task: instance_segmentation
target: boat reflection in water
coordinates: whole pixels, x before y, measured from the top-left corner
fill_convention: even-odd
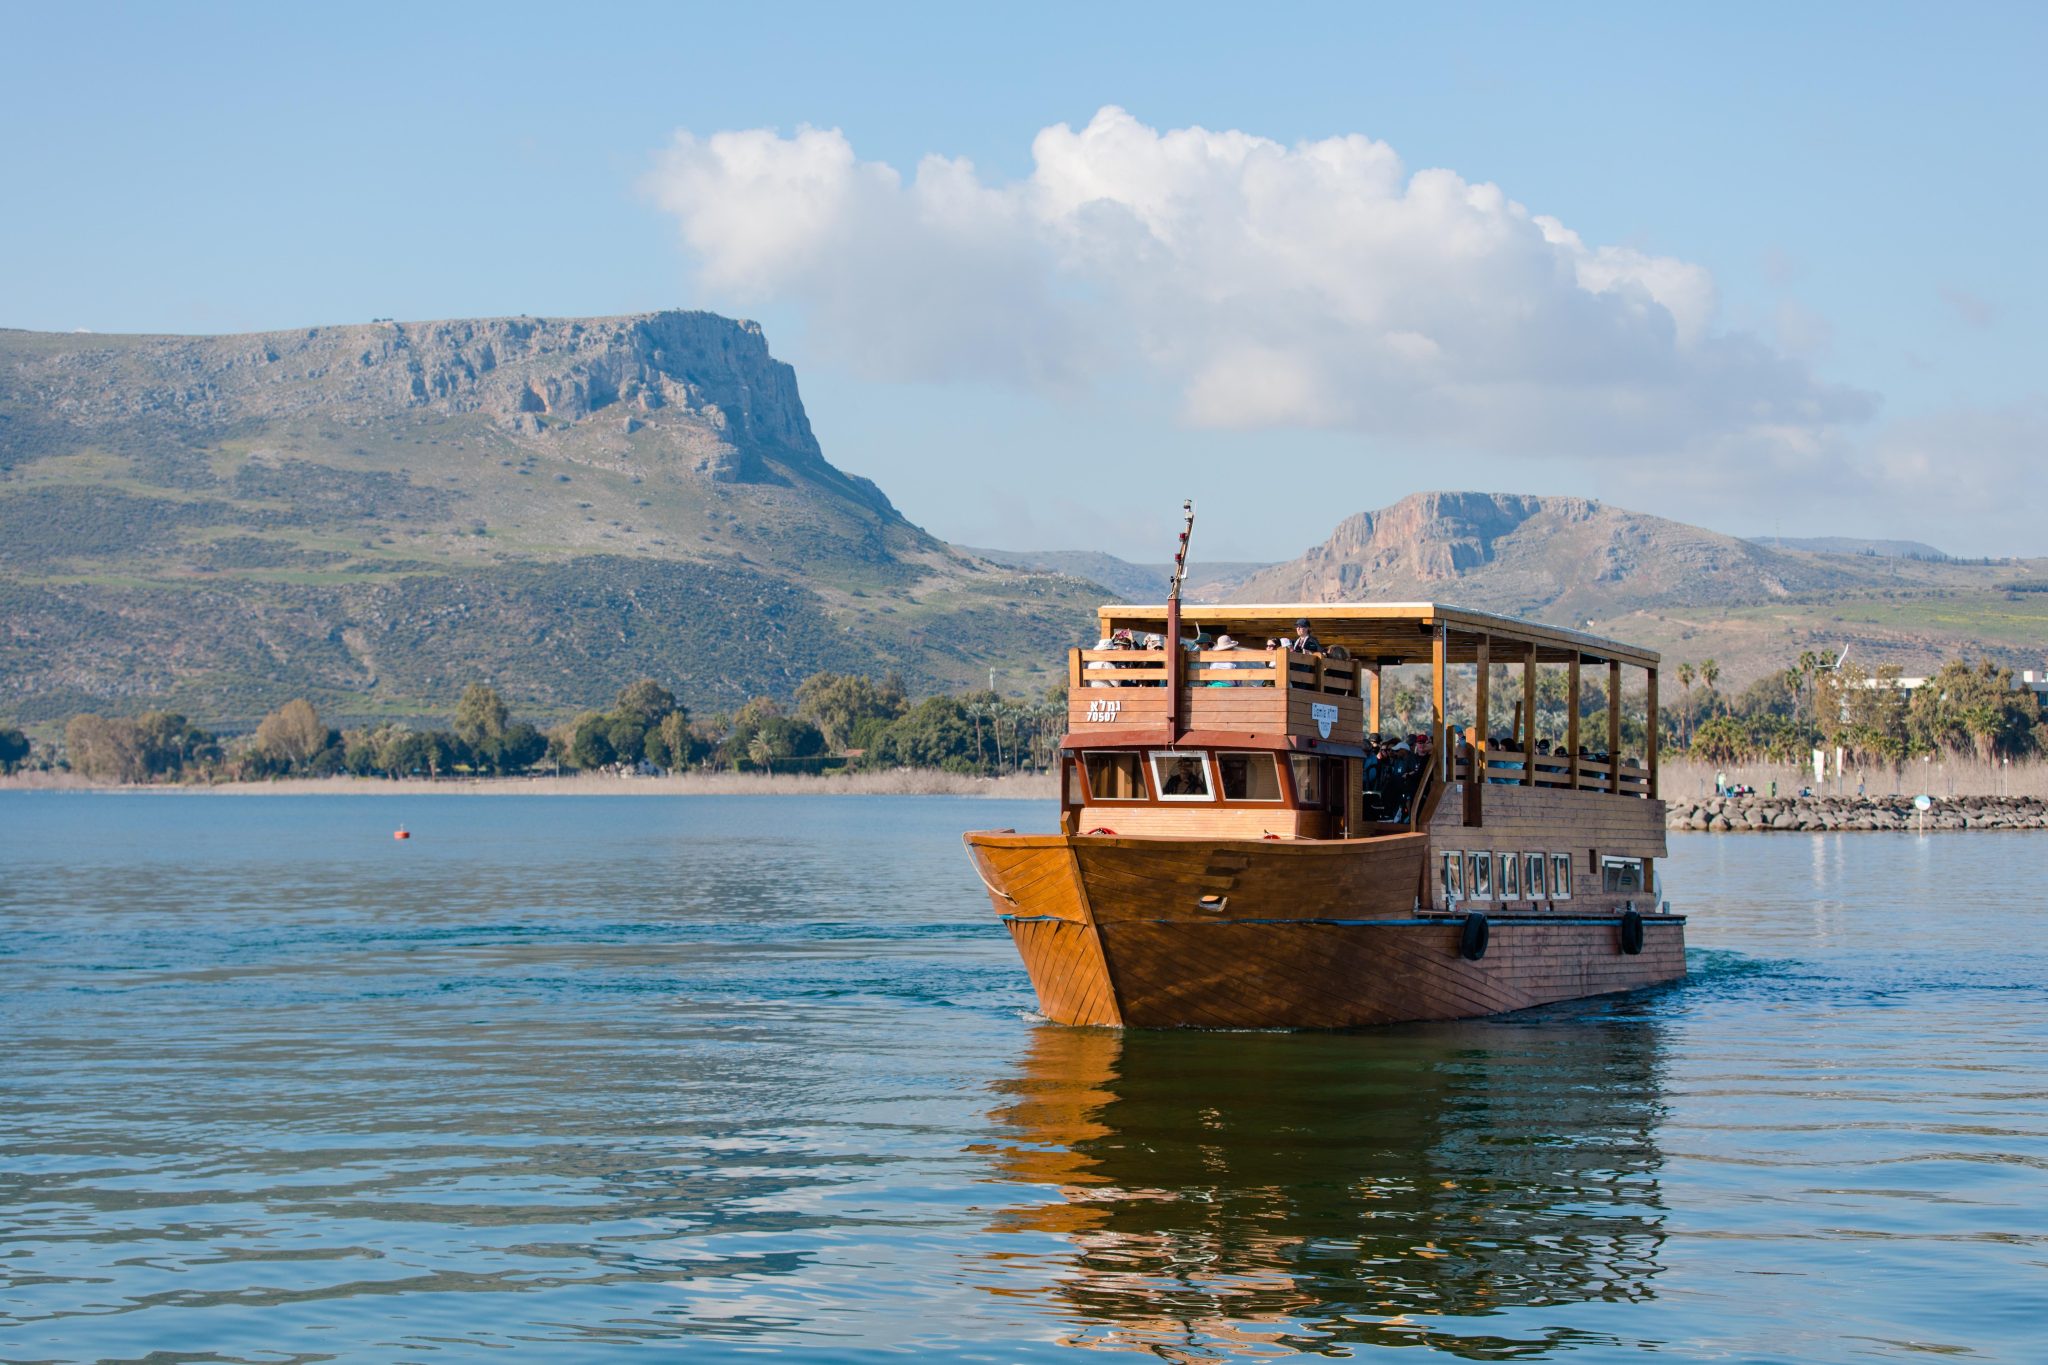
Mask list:
[[[1020,1202],[996,1215],[996,1232],[1055,1234],[1068,1245],[1047,1257],[1019,1248],[1004,1255],[1006,1283],[1043,1268],[1047,1294],[1070,1327],[1066,1343],[1188,1361],[1377,1345],[1425,1345],[1473,1359],[1506,1359],[1573,1345],[1628,1344],[1627,1316],[1599,1306],[1652,1299],[1663,1236],[1655,1129],[1659,1117],[1657,1024],[1614,1012],[1568,1018],[1437,1025],[1366,1035],[1104,1031],[1042,1026],[993,1117],[1008,1131],[992,1153],[1001,1178],[1058,1191],[1058,1200]]]

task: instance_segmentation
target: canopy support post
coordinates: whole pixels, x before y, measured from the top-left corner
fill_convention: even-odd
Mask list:
[[[1527,647],[1523,668],[1522,747],[1524,755],[1522,786],[1533,786],[1535,779],[1535,758],[1536,693],[1535,688],[1536,646],[1532,644]]]
[[[1654,667],[1647,669],[1647,727],[1646,750],[1648,795],[1651,800],[1659,799],[1659,713],[1658,670]]]
[[[1568,667],[1568,707],[1566,744],[1569,754],[1569,780],[1571,789],[1575,791],[1581,788],[1581,761],[1580,757],[1581,739],[1580,723],[1582,670],[1580,655],[1575,649]]]
[[[1490,637],[1483,634],[1478,637],[1476,651],[1475,713],[1477,717],[1471,751],[1469,780],[1465,794],[1465,825],[1477,828],[1483,825],[1483,800],[1489,744],[1489,715]]]
[[[1607,722],[1609,773],[1609,793],[1618,795],[1621,790],[1621,666],[1618,660],[1610,660],[1608,664],[1608,711]]]
[[[1450,747],[1446,742],[1446,694],[1448,665],[1447,652],[1447,626],[1440,624],[1432,643],[1432,735],[1435,748],[1435,762],[1441,783],[1448,783],[1453,770]]]

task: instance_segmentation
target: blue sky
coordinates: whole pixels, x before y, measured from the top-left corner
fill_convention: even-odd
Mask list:
[[[1204,500],[1203,541],[1215,557],[1290,557],[1347,515],[1422,488],[1456,486],[1589,495],[1742,533],[1913,535],[1960,553],[2048,553],[2028,498],[2045,490],[2041,135],[2048,12],[2036,7],[1781,6],[1476,8],[1035,6],[1002,14],[958,6],[826,7],[72,7],[12,11],[13,71],[0,89],[0,325],[57,330],[236,331],[393,316],[614,313],[685,304],[756,316],[798,373],[828,458],[878,480],[914,520],[966,544],[1093,547],[1157,559],[1181,495]],[[1637,410],[1640,396],[1613,388],[1600,411],[1560,414],[1465,368],[1439,404],[1407,406],[1342,317],[1310,304],[1297,331],[1343,363],[1277,379],[1249,402],[1233,328],[1287,329],[1286,312],[1220,304],[1191,319],[1159,297],[1219,270],[1213,253],[1130,289],[1051,263],[1042,294],[1089,293],[1091,310],[1044,332],[1075,361],[1054,381],[1004,362],[1002,300],[1068,228],[1005,218],[1028,242],[959,263],[954,316],[928,316],[791,258],[749,267],[686,245],[698,208],[664,201],[660,166],[675,137],[746,130],[838,129],[856,164],[886,163],[909,185],[927,154],[968,160],[976,188],[999,194],[1031,183],[1041,129],[1086,127],[1109,105],[1147,132],[1240,130],[1288,149],[1353,134],[1387,145],[1406,174],[1440,167],[1560,223],[1586,245],[1682,265],[1712,283],[1711,335],[1753,340],[1776,379],[1735,381],[1719,360],[1683,381],[1684,403],[1648,425],[1600,429],[1601,412]],[[993,347],[987,362],[951,368],[908,354],[864,354],[860,319],[892,328]],[[827,223],[823,245],[854,274],[902,267],[858,244],[862,220]],[[1449,319],[1410,301],[1384,330],[1443,338],[1470,324],[1483,299]],[[1229,189],[1176,211],[1183,234],[1236,209]],[[1201,336],[1168,358],[1130,359],[1165,328]],[[1369,286],[1373,260],[1310,290]],[[1583,339],[1590,355],[1632,344],[1610,328]],[[688,183],[729,186],[724,160]]]

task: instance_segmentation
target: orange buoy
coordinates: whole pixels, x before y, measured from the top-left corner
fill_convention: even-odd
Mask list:
[[[411,837],[410,832],[406,829],[401,827],[394,832],[393,838],[396,840],[407,840]]]

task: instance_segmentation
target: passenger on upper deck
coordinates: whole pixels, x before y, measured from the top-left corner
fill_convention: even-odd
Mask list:
[[[1238,649],[1239,645],[1235,638],[1226,633],[1216,639],[1213,648],[1217,651],[1233,651]],[[1231,661],[1219,661],[1209,666],[1215,670],[1233,670],[1259,667],[1254,664]],[[1255,685],[1247,682],[1226,681],[1218,680],[1206,684],[1211,687],[1237,687]]]
[[[1295,636],[1287,647],[1296,652],[1318,654],[1322,653],[1324,648],[1321,642],[1312,632],[1312,626],[1308,618],[1298,618],[1295,623]]]
[[[1118,630],[1099,639],[1095,646],[1096,651],[1129,650],[1133,648],[1131,633],[1127,630]],[[1087,670],[1114,670],[1120,665],[1106,660],[1094,660],[1085,665]],[[1125,685],[1105,678],[1090,678],[1085,685],[1092,688],[1103,688]]]
[[[1520,783],[1520,778],[1500,775],[1503,771],[1521,771],[1524,767],[1524,762],[1517,759],[1495,759],[1490,757],[1487,765],[1490,771],[1487,780],[1491,783],[1499,785],[1515,785]],[[1489,749],[1505,753],[1511,751],[1512,737],[1507,735],[1495,735],[1488,740]]]

